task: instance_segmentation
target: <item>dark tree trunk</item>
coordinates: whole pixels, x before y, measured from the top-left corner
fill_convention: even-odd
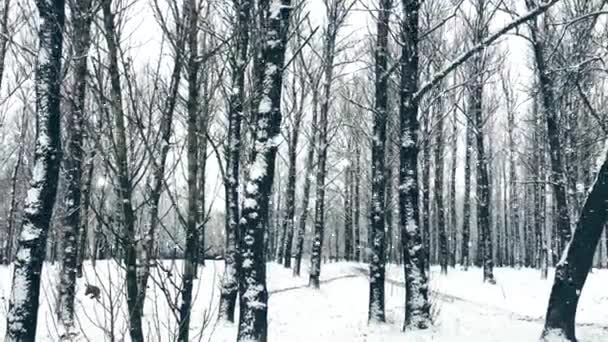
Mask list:
[[[465,182],[464,189],[463,220],[461,254],[461,264],[464,269],[467,270],[470,264],[470,252],[469,248],[470,244],[471,204],[472,201],[471,196],[472,189],[471,178],[472,180],[471,168],[473,157],[473,151],[474,147],[473,142],[474,137],[473,120],[469,118],[467,121],[465,143],[465,155],[464,178]]]
[[[509,205],[510,211],[510,228],[513,232],[512,251],[514,262],[517,267],[521,267],[522,263],[523,252],[521,247],[520,228],[520,215],[517,180],[517,173],[515,161],[516,147],[514,130],[515,128],[515,112],[511,108],[508,112],[508,126],[509,152],[509,197],[510,201]]]
[[[236,45],[231,55],[232,81],[232,88],[237,92],[232,92],[229,99],[228,128],[228,143],[226,149],[227,156],[225,185],[226,191],[226,240],[225,267],[221,285],[219,313],[220,318],[234,323],[234,315],[238,288],[237,267],[237,255],[239,211],[239,185],[241,138],[241,122],[243,115],[243,108],[246,62],[248,54],[249,38],[249,28],[251,17],[252,0],[236,0],[234,4],[238,13],[234,29]]]
[[[385,263],[390,263],[393,249],[393,216],[393,172],[392,167],[390,164],[392,152],[390,148],[385,146],[385,152],[386,156],[385,165],[385,202],[384,206],[385,232],[386,245],[385,252]]]
[[[46,252],[46,245],[50,222],[55,202],[61,157],[60,126],[61,119],[60,115],[61,63],[64,20],[64,0],[54,0],[52,1],[36,1],[40,18],[38,31],[39,43],[35,68],[36,122],[36,134],[32,177],[25,206],[21,233],[18,240],[9,307],[7,317],[7,325],[5,341],[35,341],[38,314],[41,271]]]
[[[431,233],[431,212],[430,189],[431,151],[430,149],[431,145],[428,139],[423,139],[421,143],[422,151],[422,191],[422,220],[420,229],[421,229],[422,238],[424,245],[424,250],[427,255],[426,261],[427,263],[425,267],[430,271],[430,264],[432,258],[430,254],[431,250],[431,241],[430,237]],[[423,122],[425,136],[428,136],[430,132],[430,122],[427,114]]]
[[[67,121],[68,140],[66,157],[64,161],[67,187],[65,197],[65,208],[66,214],[64,218],[61,240],[63,245],[62,261],[59,279],[56,314],[59,323],[62,327],[63,338],[69,338],[74,332],[74,301],[77,267],[77,258],[79,230],[81,222],[81,200],[84,117],[87,74],[87,59],[90,42],[90,26],[92,17],[90,0],[85,0],[71,3],[71,10],[73,29],[73,46],[74,60],[73,83],[74,90]]]
[[[375,51],[375,101],[372,146],[372,161],[371,174],[372,186],[370,219],[371,239],[370,282],[369,307],[369,322],[385,322],[385,296],[384,292],[385,282],[385,199],[386,179],[385,163],[386,137],[386,127],[388,112],[388,78],[387,71],[389,22],[392,0],[381,0],[377,22],[377,37]]]
[[[284,252],[284,267],[290,268],[292,260],[292,250],[295,225],[295,206],[296,198],[295,194],[296,190],[297,162],[297,151],[301,124],[303,116],[304,96],[304,92],[306,88],[305,79],[301,78],[300,85],[300,89],[302,93],[302,97],[294,115],[289,144],[289,165],[287,191],[286,195],[285,216],[283,221],[285,233]],[[294,82],[294,98],[296,93]],[[295,99],[294,106],[296,106]]]
[[[354,260],[358,262],[362,261],[361,256],[361,243],[360,220],[360,179],[361,175],[360,162],[360,157],[361,151],[358,143],[356,144],[354,157],[355,159],[354,173],[353,196],[353,218],[354,240]]]
[[[608,211],[608,201],[606,201],[606,193],[608,193],[608,157],[604,161],[595,181],[583,206],[571,240],[566,246],[561,261],[557,264],[554,282],[549,300],[543,335],[549,341],[550,337],[560,336],[569,341],[576,341],[575,332],[575,317],[579,298],[588,274],[591,268],[595,251],[606,222]]]
[[[430,304],[428,298],[428,280],[426,272],[428,256],[426,252],[419,223],[418,180],[418,156],[420,145],[418,113],[418,103],[414,95],[418,89],[418,16],[419,4],[417,0],[403,0],[403,19],[400,35],[402,40],[400,63],[400,139],[399,208],[401,239],[406,283],[405,316],[404,329],[426,329],[431,325],[430,310]]]
[[[545,43],[541,37],[541,30],[538,25],[536,19],[533,19],[530,26],[530,40],[532,45],[534,56],[542,106],[544,110],[545,115],[551,167],[551,178],[553,185],[553,194],[557,207],[558,216],[556,217],[558,233],[560,240],[560,249],[561,251],[571,238],[570,220],[566,194],[566,178],[564,172],[564,164],[562,160],[562,149],[560,139],[560,131],[558,125],[558,119],[557,105],[554,90],[554,84],[553,77],[547,67],[545,57]],[[527,7],[532,8],[532,1],[526,1]]]
[[[8,25],[10,6],[11,0],[5,0],[1,15],[2,17],[0,25],[1,34],[0,35],[0,89],[2,88],[3,78],[5,67],[5,63],[6,57],[8,50],[8,43],[11,38]]]
[[[280,133],[281,119],[281,98],[283,67],[289,27],[289,19],[291,8],[291,0],[281,0],[279,7],[273,6],[268,9],[263,51],[264,69],[264,81],[256,117],[256,135],[244,193],[243,209],[239,223],[239,258],[240,262],[239,283],[240,313],[237,341],[267,342],[267,315],[268,295],[266,287],[266,269],[264,251],[264,233],[267,228],[269,218],[268,213],[269,199],[274,176],[275,160],[277,149],[277,140]]]
[[[198,186],[198,156],[199,148],[198,144],[199,128],[198,120],[199,114],[199,89],[198,74],[199,70],[198,51],[198,6],[196,0],[189,0],[183,4],[187,8],[185,16],[188,25],[187,32],[182,32],[187,38],[189,55],[187,64],[188,86],[188,96],[186,101],[187,119],[187,185],[188,191],[187,198],[186,243],[184,253],[184,269],[182,279],[181,298],[178,341],[189,342],[189,335],[192,301],[193,281],[197,274],[198,256],[199,252],[198,245],[199,240],[198,235],[199,231],[197,226],[199,210]],[[177,54],[184,53],[178,50]],[[141,289],[142,294],[146,289]]]
[[[490,223],[490,196],[488,166],[488,161],[485,156],[482,112],[483,82],[478,77],[478,81],[473,87],[473,93],[471,97],[471,114],[475,120],[476,132],[477,162],[476,170],[477,172],[477,226],[481,234],[482,245],[483,279],[491,283],[495,283],[493,272],[493,251],[491,230]]]
[[[353,198],[352,189],[353,177],[352,166],[349,161],[349,165],[345,168],[344,173],[345,180],[344,187],[345,191],[344,198],[344,257],[345,261],[349,261],[353,260],[353,226],[352,219],[353,215],[352,208],[352,196]],[[351,149],[349,148],[349,154]]]
[[[450,178],[450,194],[449,198],[450,204],[450,215],[451,221],[449,226],[450,230],[450,261],[449,263],[451,267],[455,267],[456,263],[457,236],[458,226],[456,196],[456,175],[457,169],[458,135],[457,110],[454,108],[452,126],[452,138],[451,142],[452,146],[452,154]]]
[[[313,88],[313,116],[311,126],[313,128],[307,151],[306,162],[306,173],[303,188],[301,213],[298,222],[298,230],[296,240],[296,247],[293,274],[297,276],[300,276],[301,265],[304,243],[304,238],[309,209],[310,189],[311,191],[312,176],[314,169],[314,154],[317,144],[317,133],[316,129],[317,121],[317,105],[316,96],[317,92]]]
[[[441,272],[441,274],[447,274],[448,260],[449,255],[448,250],[448,241],[445,221],[446,211],[444,205],[444,164],[443,157],[444,153],[443,130],[443,105],[440,98],[437,104],[433,107],[435,111],[435,116],[437,121],[435,125],[436,132],[435,141],[435,157],[434,194],[434,198],[437,216],[437,230],[439,241],[439,261]]]

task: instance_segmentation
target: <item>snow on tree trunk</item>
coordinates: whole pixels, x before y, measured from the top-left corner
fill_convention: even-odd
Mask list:
[[[46,252],[47,236],[55,202],[61,156],[60,127],[60,115],[61,62],[65,11],[64,0],[36,1],[40,19],[38,31],[39,43],[35,67],[36,121],[36,135],[32,176],[24,207],[24,213],[21,232],[18,241],[13,273],[13,279],[7,317],[7,327],[5,341],[35,341],[38,314],[41,271]]]
[[[239,211],[239,184],[241,137],[241,122],[243,114],[243,107],[245,72],[249,41],[249,25],[252,1],[248,0],[235,1],[237,16],[234,29],[235,35],[235,48],[231,55],[232,81],[232,92],[229,98],[228,127],[228,142],[226,150],[227,154],[225,187],[226,191],[226,246],[224,274],[221,281],[219,315],[220,319],[234,322],[234,314],[238,290],[237,269],[237,242]]]
[[[596,248],[607,220],[608,210],[608,202],[605,197],[608,192],[608,148],[604,152],[605,158],[581,210],[572,238],[566,247],[561,259],[556,267],[554,282],[549,300],[543,335],[548,341],[553,341],[550,337],[558,336],[565,341],[576,341],[575,332],[575,317],[579,298],[588,274],[591,268]]]
[[[385,322],[385,316],[385,240],[385,189],[386,185],[385,172],[386,127],[388,112],[387,108],[388,102],[388,78],[387,71],[389,22],[392,0],[381,0],[377,22],[377,35],[375,51],[375,106],[373,116],[372,159],[371,175],[372,185],[370,220],[371,238],[370,283],[369,306],[369,322]]]
[[[71,3],[71,11],[73,27],[73,40],[74,60],[73,83],[74,91],[69,114],[67,120],[67,129],[69,136],[65,161],[66,179],[67,187],[65,197],[65,207],[66,215],[64,219],[61,239],[63,246],[61,269],[59,279],[56,313],[61,328],[60,333],[64,338],[69,339],[74,330],[74,298],[76,282],[79,230],[81,222],[81,200],[84,115],[87,74],[87,59],[90,42],[90,25],[92,18],[90,0]]]
[[[418,81],[418,16],[419,4],[417,0],[403,0],[403,21],[400,34],[402,43],[400,61],[401,65],[400,90],[400,141],[399,206],[400,226],[406,285],[405,312],[404,330],[415,329],[426,329],[431,325],[430,313],[430,306],[428,298],[428,282],[426,266],[428,258],[425,248],[419,223],[418,155],[420,148],[418,113],[418,103],[413,96],[417,91]]]
[[[246,341],[267,342],[267,315],[268,295],[266,287],[266,275],[264,235],[269,218],[268,214],[269,198],[274,176],[276,155],[281,123],[281,98],[283,67],[289,27],[289,18],[292,7],[290,0],[273,0],[268,8],[263,50],[264,70],[263,86],[256,116],[256,134],[245,185],[243,207],[239,224],[239,258],[240,262],[239,283],[240,309],[238,335],[237,340],[242,342]]]
[[[376,78],[376,86],[372,146],[372,168],[371,172],[372,182],[372,192],[370,217],[371,241],[371,258],[369,266],[369,322],[382,322],[386,320],[384,310],[384,291],[385,255],[384,208],[384,193],[386,189],[385,169],[386,125],[388,113],[388,77],[386,73],[388,60],[388,40],[389,22],[392,0],[381,0],[376,26],[377,32],[375,55],[376,68],[375,72]]]

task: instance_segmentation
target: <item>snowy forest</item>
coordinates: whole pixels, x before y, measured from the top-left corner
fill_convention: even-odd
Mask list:
[[[0,334],[8,341],[164,341],[251,342],[542,341],[595,342],[608,340],[608,224],[608,99],[602,90],[608,80],[608,0],[0,0],[0,190],[7,196],[0,199]]]

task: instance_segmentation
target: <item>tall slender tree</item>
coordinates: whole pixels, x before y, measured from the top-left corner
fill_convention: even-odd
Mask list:
[[[322,58],[323,77],[318,126],[318,135],[319,133],[317,160],[314,232],[311,257],[311,264],[309,285],[315,288],[319,288],[319,278],[321,270],[321,264],[325,223],[325,200],[327,165],[327,157],[329,145],[329,136],[328,132],[330,107],[336,53],[336,46],[338,34],[355,2],[351,0],[325,0],[324,3],[326,8],[327,20],[327,25],[324,34],[324,42]]]
[[[120,233],[126,269],[126,293],[129,318],[129,333],[132,341],[143,341],[142,318],[143,305],[141,305],[140,294],[138,288],[136,244],[135,235],[135,217],[132,202],[132,180],[129,167],[125,121],[125,115],[122,97],[122,88],[118,61],[119,47],[119,40],[116,33],[115,15],[111,0],[101,0],[103,15],[104,36],[107,44],[109,64],[108,69],[110,80],[110,95],[108,101],[114,121],[115,130],[114,137],[115,143],[114,156],[116,160],[117,184],[115,189],[122,223],[124,231]]]
[[[235,35],[235,44],[230,56],[230,63],[232,71],[232,87],[233,91],[230,95],[228,113],[228,143],[226,147],[227,158],[225,187],[226,193],[226,251],[224,275],[222,279],[219,314],[221,319],[233,322],[238,289],[237,266],[237,244],[239,213],[239,184],[241,137],[241,122],[243,114],[243,105],[245,86],[245,73],[249,42],[249,28],[251,16],[252,0],[235,0],[234,3],[236,16],[233,31]]]
[[[85,110],[88,52],[90,44],[90,28],[93,15],[91,0],[69,2],[72,19],[72,36],[74,55],[73,85],[74,91],[70,106],[66,127],[69,135],[65,163],[67,188],[65,196],[66,214],[62,231],[62,237],[63,249],[58,296],[57,310],[58,320],[63,330],[62,334],[67,338],[73,333],[74,323],[74,301],[77,267],[77,257],[79,230],[81,223],[81,203],[83,144],[83,135],[85,116]]]
[[[199,134],[198,130],[199,126],[199,83],[198,79],[200,59],[198,51],[199,47],[198,40],[199,8],[197,0],[189,0],[183,3],[186,11],[184,34],[187,38],[188,52],[187,68],[188,88],[188,96],[186,101],[187,121],[187,186],[188,190],[187,199],[186,240],[184,255],[184,268],[182,283],[178,341],[190,341],[189,335],[192,306],[193,281],[197,273],[197,266],[199,261],[198,238],[199,231],[197,226],[199,211],[198,193],[199,151]]]
[[[385,199],[386,177],[385,163],[386,127],[388,112],[388,78],[387,69],[389,53],[388,47],[389,25],[390,14],[392,9],[392,0],[381,0],[378,12],[377,27],[377,34],[375,50],[375,100],[372,145],[372,167],[371,171],[372,187],[370,220],[371,238],[370,281],[369,310],[369,322],[385,322],[384,300],[385,260]]]
[[[61,121],[60,105],[62,76],[61,71],[61,62],[65,13],[65,4],[63,0],[52,0],[46,1],[38,0],[36,4],[40,19],[38,31],[39,42],[35,67],[36,119],[36,135],[32,176],[25,206],[22,227],[18,241],[9,306],[5,341],[35,341],[36,335],[39,301],[41,271],[46,252],[47,236],[55,202],[61,157],[60,125]]]

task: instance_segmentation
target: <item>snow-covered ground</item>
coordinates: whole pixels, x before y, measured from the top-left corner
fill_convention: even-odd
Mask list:
[[[271,262],[268,266],[269,310],[269,341],[363,342],[440,341],[456,342],[461,341],[536,341],[542,328],[544,314],[552,280],[541,280],[539,271],[533,270],[496,269],[497,285],[483,284],[481,270],[473,268],[467,272],[450,269],[448,276],[440,276],[434,268],[431,281],[433,310],[436,320],[434,327],[422,332],[402,332],[404,305],[403,270],[397,266],[387,267],[386,300],[387,323],[381,326],[367,325],[368,285],[365,264],[335,263],[322,265],[321,290],[308,289],[308,276],[293,278],[291,271]],[[123,279],[118,265],[112,262],[99,262],[94,270],[90,264],[85,267],[85,278],[78,283],[76,306],[78,323],[83,341],[108,341],[112,333],[116,341],[127,340],[126,307],[121,286]],[[222,273],[223,262],[209,262],[205,269],[199,271],[199,279],[195,284],[195,302],[191,324],[191,341],[235,342],[236,327],[232,325],[218,325],[215,320],[218,301],[218,283]],[[177,290],[181,265],[164,262],[163,272],[157,272],[150,287],[145,310],[145,329],[151,341],[173,341],[177,330],[171,306],[177,303]],[[607,341],[608,337],[608,294],[605,289],[608,282],[608,270],[597,270],[589,276],[579,307],[577,333],[581,342]],[[55,341],[57,336],[53,305],[55,301],[57,268],[48,265],[44,271],[41,305],[39,310],[38,341]],[[4,335],[12,269],[0,266],[0,336]],[[84,297],[84,283],[94,284],[101,288],[102,298],[98,301]],[[173,269],[169,277],[165,271]]]

